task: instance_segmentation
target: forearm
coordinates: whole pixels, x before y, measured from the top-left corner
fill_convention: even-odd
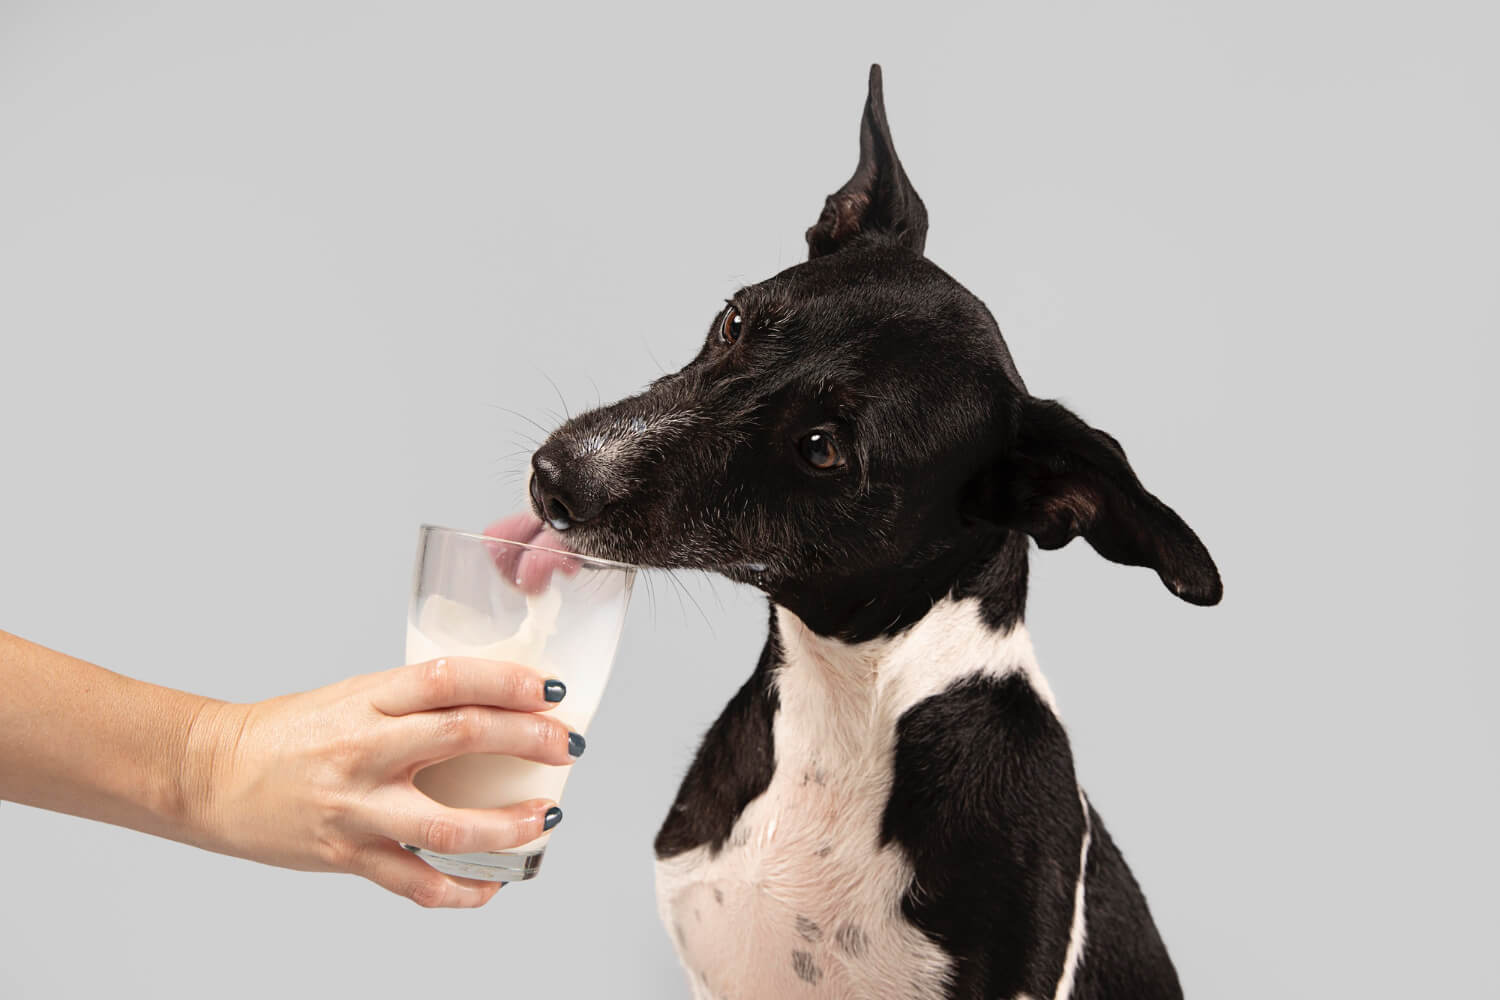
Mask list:
[[[443,855],[505,850],[532,842],[562,817],[553,800],[539,798],[493,808],[456,808],[434,801],[413,786],[412,775],[430,763],[470,753],[499,754],[557,766],[570,766],[577,751],[567,726],[546,714],[565,693],[561,683],[516,664],[456,657],[348,678],[321,688],[243,705],[221,702],[131,679],[0,632],[0,798],[128,827],[254,861],[304,870],[355,872],[427,906],[476,906],[490,899],[500,884],[471,882],[443,875],[399,845],[413,844]]]
[[[217,741],[230,705],[136,680],[0,632],[0,798],[107,822],[190,843],[200,842],[202,797],[209,785],[215,755],[204,748]]]

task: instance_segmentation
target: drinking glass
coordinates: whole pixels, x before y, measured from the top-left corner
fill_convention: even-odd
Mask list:
[[[417,663],[445,656],[467,656],[523,664],[566,684],[566,697],[549,713],[572,730],[585,735],[602,696],[613,662],[635,574],[632,566],[493,537],[426,525],[420,531],[406,639],[406,663]],[[554,766],[496,754],[467,754],[430,765],[417,773],[413,782],[429,797],[453,807],[494,808],[534,798],[560,799],[572,766]],[[439,871],[466,878],[504,882],[527,880],[537,875],[551,831],[530,842],[507,851],[446,855],[403,844]]]

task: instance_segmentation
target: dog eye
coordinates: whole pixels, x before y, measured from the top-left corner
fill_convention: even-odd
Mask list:
[[[734,344],[741,335],[743,323],[742,317],[737,307],[731,304],[724,313],[720,323],[719,335],[722,342],[728,345]]]
[[[799,449],[804,459],[815,468],[822,470],[832,469],[846,464],[832,436],[828,433],[819,431],[807,435],[800,443]]]

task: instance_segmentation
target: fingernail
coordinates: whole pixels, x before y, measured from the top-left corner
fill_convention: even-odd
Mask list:
[[[544,685],[544,698],[547,702],[554,703],[562,701],[566,694],[566,686],[562,681],[554,679],[546,681]]]
[[[554,828],[562,819],[562,810],[554,805],[545,813],[543,830],[548,831]]]
[[[571,757],[576,758],[581,757],[585,750],[586,746],[586,740],[582,735],[576,732],[570,732],[568,740],[568,751]]]

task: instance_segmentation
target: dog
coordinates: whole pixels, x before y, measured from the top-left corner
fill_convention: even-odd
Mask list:
[[[1023,623],[1030,541],[1052,550],[1081,535],[1106,560],[1153,569],[1176,597],[1201,606],[1219,602],[1223,585],[1209,552],[1183,520],[1141,485],[1118,442],[1055,402],[1030,396],[988,308],[923,255],[928,216],[891,143],[878,65],[871,68],[857,167],[806,233],[810,259],[736,293],[717,314],[695,359],[634,397],[568,419],[533,455],[528,489],[533,509],[578,552],[655,567],[712,569],[769,596],[769,636],[755,670],[707,733],[655,841],[658,905],[697,998],[1179,998],[1179,981],[1136,880],[1077,782],[1069,742]]]

